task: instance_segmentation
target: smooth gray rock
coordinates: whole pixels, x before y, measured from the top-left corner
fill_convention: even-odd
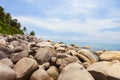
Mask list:
[[[14,69],[17,75],[17,80],[29,80],[32,73],[38,69],[38,64],[37,63],[34,59],[25,57],[26,58],[23,58],[16,63],[13,69]]]
[[[41,68],[39,69],[33,73],[30,79],[31,80],[50,80],[50,76],[48,74],[44,69]]]
[[[60,74],[57,80],[94,80],[94,79],[91,75],[83,66],[78,63],[70,63],[72,64],[68,64],[63,70]]]
[[[56,53],[53,49],[49,48],[40,48],[36,51],[38,52],[36,53],[34,58],[36,59],[39,64],[41,64],[45,62],[49,62],[51,59],[51,57],[56,56]]]
[[[1,63],[0,64],[0,80],[16,80],[16,75],[15,71],[6,65]]]
[[[5,59],[1,59],[0,62],[1,63],[2,63],[12,68],[13,68],[14,65],[12,61],[8,58],[3,58]]]
[[[4,53],[0,51],[0,59],[7,58],[7,57]]]

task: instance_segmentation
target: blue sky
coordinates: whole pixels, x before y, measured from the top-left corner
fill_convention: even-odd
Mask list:
[[[27,27],[28,31],[29,32],[33,30],[36,32],[36,35],[45,39],[49,39],[61,41],[68,41],[75,42],[73,41],[87,42],[106,43],[120,43],[120,0],[0,0],[0,5],[4,7],[6,12],[10,12],[13,17],[14,18],[18,19],[21,23],[23,27]]]

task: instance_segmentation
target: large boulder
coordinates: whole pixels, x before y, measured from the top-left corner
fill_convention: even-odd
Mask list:
[[[8,58],[12,53],[14,53],[14,50],[13,50],[9,48],[4,46],[0,46],[0,51],[7,55]]]
[[[76,56],[72,56],[70,57],[62,58],[58,58],[56,62],[57,65],[67,64],[65,65],[76,62],[80,62],[78,58]]]
[[[38,65],[36,61],[34,59],[25,57],[25,58],[20,59],[16,64],[15,63],[14,69],[17,74],[17,80],[29,80],[30,77],[33,72],[38,69]]]
[[[38,61],[39,64],[41,64],[45,62],[49,62],[51,58],[51,57],[56,56],[56,53],[53,49],[49,48],[40,48],[36,51],[38,52],[36,53],[34,58]]]
[[[10,44],[14,46],[15,47],[20,46],[20,42],[16,40],[15,42],[15,40],[10,43]]]
[[[27,57],[29,55],[29,51],[28,50],[24,50],[24,51],[18,53],[14,53],[11,58],[11,61],[14,63],[18,62],[18,61],[24,57]]]
[[[21,46],[18,46],[14,48],[15,53],[23,51],[25,49]]]
[[[94,63],[87,68],[87,69],[92,75],[95,79],[96,80],[107,80],[107,74],[105,72],[106,68],[107,70],[108,68],[111,64],[111,62],[103,61],[101,62]]]
[[[120,51],[107,51],[103,53],[100,55],[100,60],[116,60],[116,59],[120,60]]]
[[[95,79],[96,80],[120,80],[120,62],[118,61],[109,62],[107,61],[101,61],[103,62],[98,62],[91,65],[86,69],[92,74],[92,75]]]
[[[57,80],[94,80],[94,79],[91,75],[83,66],[78,63],[70,63],[72,64],[68,64],[63,70],[60,74]]]
[[[1,59],[0,62],[1,63],[2,63],[12,68],[14,65],[12,61],[8,58],[3,58],[5,59]]]
[[[40,68],[38,70],[33,73],[30,79],[31,80],[50,80],[50,76],[48,74],[44,69]]]
[[[16,74],[14,70],[4,64],[0,63],[0,80],[16,80]]]
[[[0,59],[7,58],[7,57],[4,53],[0,51]]]
[[[120,62],[115,62],[117,63],[112,63],[112,65],[108,67],[105,71],[108,77],[108,80],[120,80]]]
[[[47,72],[54,80],[58,80],[57,79],[59,75],[58,69],[54,66],[50,66],[48,70],[47,71]]]
[[[86,49],[81,49],[80,51],[79,49],[79,54],[76,55],[80,58],[80,60],[87,62],[92,63],[93,63],[97,61],[97,59],[95,55],[93,53]]]

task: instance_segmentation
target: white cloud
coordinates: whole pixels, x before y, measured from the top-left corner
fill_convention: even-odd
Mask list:
[[[58,31],[62,32],[63,30],[63,32],[67,30],[67,31],[72,32],[80,32],[80,31],[89,33],[98,31],[99,30],[106,28],[112,28],[120,26],[120,24],[115,22],[116,20],[120,20],[118,19],[111,19],[95,20],[87,20],[84,22],[79,22],[79,20],[67,20],[55,18],[45,19],[41,19],[30,17],[26,17],[23,16],[19,17],[14,17],[16,18],[21,22],[24,24],[24,23],[36,25],[36,26],[41,27],[54,31]]]
[[[23,16],[21,17],[14,17],[17,18],[24,26],[24,24],[29,25],[29,24],[34,25],[38,27],[40,27],[46,29],[51,30],[55,32],[76,32],[77,34],[82,33],[88,34],[91,36],[89,37],[82,37],[82,39],[81,38],[80,36],[66,37],[63,35],[62,37],[60,36],[54,36],[54,40],[55,39],[61,39],[59,38],[69,40],[69,39],[71,40],[86,40],[93,41],[93,42],[97,40],[98,41],[103,41],[108,42],[112,41],[113,42],[118,43],[120,39],[118,36],[119,36],[120,32],[107,32],[103,33],[99,32],[99,30],[108,28],[112,28],[120,26],[120,24],[115,22],[115,20],[120,20],[118,19],[112,19],[96,20],[88,20],[84,22],[79,22],[79,20],[67,20],[66,22],[66,20],[54,18],[50,19],[40,19],[31,17],[27,17]],[[50,39],[52,38],[53,39],[51,36],[42,36],[45,38],[50,38]]]
[[[44,18],[38,18],[38,15],[35,14],[33,10],[33,14],[34,13],[32,16],[34,17],[24,16],[18,16],[14,17],[16,18],[25,26],[30,25],[34,25],[38,27],[42,28],[56,32],[62,32],[60,33],[69,32],[76,32],[76,34],[83,33],[91,35],[88,37],[89,36],[82,38],[82,40],[86,40],[93,41],[93,42],[97,40],[98,41],[112,42],[116,42],[116,43],[120,41],[120,37],[118,37],[120,33],[120,32],[111,32],[99,33],[99,30],[110,28],[119,27],[120,25],[120,23],[119,23],[115,21],[120,21],[120,17],[119,14],[120,10],[116,9],[118,8],[112,7],[115,5],[114,0],[103,0],[105,1],[97,0],[62,0],[58,1],[61,2],[56,4],[54,2],[49,4],[48,5],[49,1],[47,2],[44,0],[37,0],[37,1],[33,3],[40,12],[38,10],[38,12],[43,14],[44,16],[41,16]],[[66,39],[81,40],[80,36],[66,37],[63,34],[62,38],[61,36],[54,36],[55,39]],[[42,37],[54,38],[51,36],[50,36],[46,35]],[[27,0],[28,2],[32,2],[32,0]],[[45,16],[45,18],[43,17]]]
[[[30,3],[34,1],[32,0],[23,0],[28,2]]]

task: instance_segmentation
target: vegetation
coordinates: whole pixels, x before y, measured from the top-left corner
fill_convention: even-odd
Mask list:
[[[23,29],[21,29],[21,25],[18,21],[17,19],[12,19],[11,14],[10,13],[6,13],[4,10],[4,8],[0,6],[0,33],[3,34],[11,34],[9,35],[18,34],[22,34],[26,33],[26,29],[27,31],[26,27],[23,27]],[[29,33],[33,35],[35,34],[33,30],[33,32]]]
[[[34,33],[36,32],[32,31],[31,30],[30,35],[34,36],[36,34]]]

